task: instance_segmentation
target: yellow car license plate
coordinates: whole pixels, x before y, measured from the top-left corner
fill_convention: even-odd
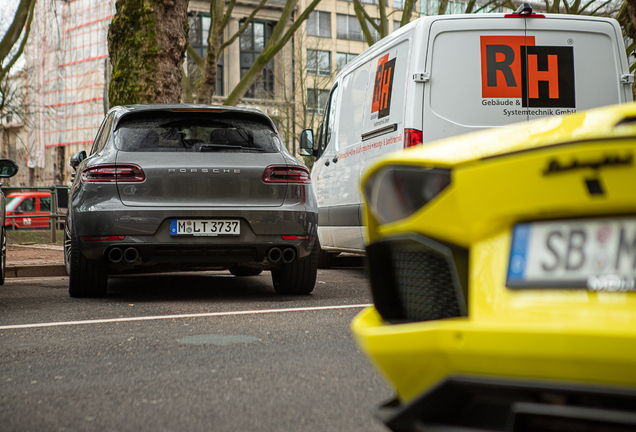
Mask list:
[[[592,291],[636,291],[636,218],[612,218],[610,219],[590,219],[555,221],[517,224],[514,228],[507,277],[507,286],[511,288],[539,288],[543,287],[564,288],[586,288]]]

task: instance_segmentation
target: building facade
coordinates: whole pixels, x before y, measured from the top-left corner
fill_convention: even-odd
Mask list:
[[[25,50],[26,66],[26,94],[24,128],[24,155],[16,153],[17,162],[21,165],[21,173],[15,180],[16,185],[34,185],[69,184],[71,172],[68,161],[72,155],[81,150],[88,150],[109,107],[107,95],[110,70],[107,45],[108,26],[115,14],[115,0],[55,0],[48,2],[38,2],[30,38]],[[270,62],[239,104],[264,111],[274,119],[291,152],[296,155],[296,138],[303,128],[314,128],[318,126],[333,78],[342,67],[367,48],[352,2],[343,0],[322,0],[306,22],[277,56]],[[219,60],[214,104],[222,104],[265,47],[285,5],[284,0],[269,0],[238,40],[224,50]],[[205,0],[191,0],[189,4],[190,43],[200,56],[205,55],[210,24],[210,2]],[[243,0],[236,3],[231,19],[224,33],[224,41],[235,34],[257,5],[256,1]],[[389,32],[398,29],[401,18],[402,0],[388,0]],[[193,85],[201,73],[192,60],[187,58],[185,71]],[[364,7],[371,17],[379,17],[377,0],[363,0]],[[309,5],[310,0],[300,0],[288,25]],[[420,15],[418,3],[412,17]]]

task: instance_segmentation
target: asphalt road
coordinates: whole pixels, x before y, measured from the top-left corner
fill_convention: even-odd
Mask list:
[[[195,273],[111,278],[108,297],[101,299],[73,299],[68,296],[66,278],[10,279],[0,289],[0,431],[387,431],[372,415],[374,409],[393,394],[354,343],[348,324],[370,299],[363,268],[353,267],[319,271],[317,287],[311,296],[281,297],[273,293],[269,272],[256,277],[236,278],[226,273]]]

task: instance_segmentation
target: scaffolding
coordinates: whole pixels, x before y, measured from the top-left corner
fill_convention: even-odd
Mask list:
[[[32,181],[39,184],[51,184],[61,177],[64,181],[68,181],[67,162],[72,154],[90,147],[108,108],[107,97],[107,75],[109,64],[107,44],[108,27],[115,13],[115,0],[54,0],[37,3],[31,34],[25,50],[27,73],[27,93],[28,126],[27,165],[32,173],[36,173]],[[58,167],[61,162],[64,166]]]

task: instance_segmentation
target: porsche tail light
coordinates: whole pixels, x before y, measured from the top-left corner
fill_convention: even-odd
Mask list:
[[[298,166],[268,166],[265,170],[262,177],[263,182],[268,183],[282,183],[303,184],[307,184],[311,183],[309,171],[306,168]]]
[[[310,235],[283,235],[281,236],[283,240],[294,240],[307,241],[312,240],[314,236]]]
[[[405,137],[404,142],[404,148],[412,147],[418,145],[422,144],[423,140],[422,131],[414,129],[405,129],[404,134]]]
[[[406,166],[389,166],[379,170],[367,179],[364,185],[364,191],[367,204],[380,223],[388,223],[410,216],[441,193],[451,183],[451,172],[447,169],[427,169],[422,167]]]
[[[81,179],[86,182],[117,183],[132,183],[145,181],[146,177],[144,171],[140,166],[133,164],[105,164],[88,167],[81,172]]]
[[[121,241],[125,239],[125,236],[82,236],[81,239],[86,242],[107,241]]]

